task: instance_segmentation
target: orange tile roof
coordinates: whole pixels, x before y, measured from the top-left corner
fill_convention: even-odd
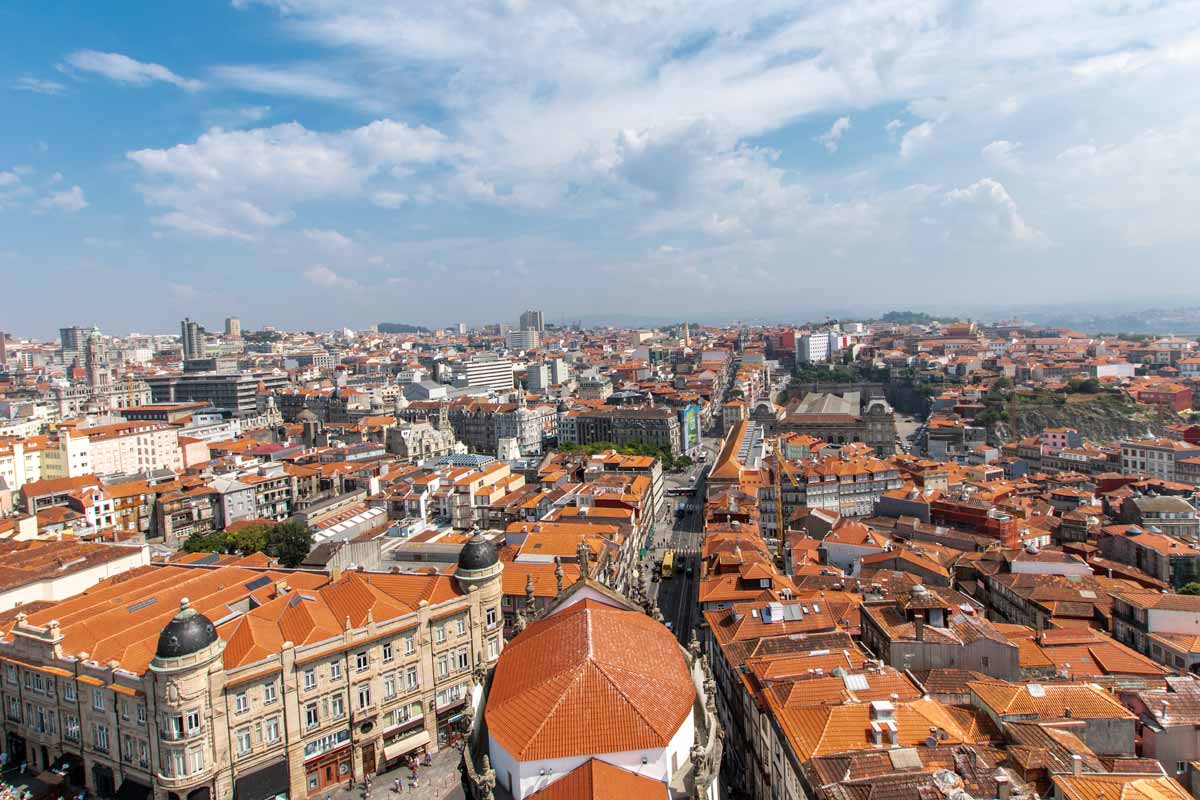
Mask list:
[[[657,798],[665,799],[669,797],[665,783],[623,769],[593,758],[530,796],[530,800],[653,800]]]
[[[665,747],[691,712],[696,692],[681,649],[669,630],[642,613],[584,599],[530,626],[506,647],[497,665],[485,713],[490,734],[515,760],[525,761]]]

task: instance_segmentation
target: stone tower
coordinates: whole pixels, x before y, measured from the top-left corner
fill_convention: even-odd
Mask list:
[[[497,658],[503,646],[502,577],[503,565],[499,558],[497,547],[477,531],[460,551],[455,571],[455,578],[472,599],[472,645],[482,661],[485,654],[490,662],[493,653]]]
[[[178,612],[160,633],[155,655],[149,665],[147,690],[154,719],[147,721],[159,729],[159,736],[150,736],[152,764],[159,765],[157,781],[162,789],[180,798],[218,798],[231,796],[233,788],[228,766],[231,756],[224,698],[225,676],[222,657],[226,642],[219,638],[211,620],[190,607],[187,598],[182,598]]]

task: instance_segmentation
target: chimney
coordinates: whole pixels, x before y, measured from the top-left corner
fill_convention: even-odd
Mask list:
[[[335,584],[340,580],[342,573],[342,567],[336,563],[330,567],[330,584]]]
[[[279,580],[275,582],[275,593],[276,597],[286,595],[290,590],[290,584],[285,580]]]
[[[1072,764],[1072,775],[1078,775],[1082,774],[1082,757],[1077,754],[1072,754],[1071,758]]]
[[[924,635],[924,626],[925,618],[923,613],[915,613],[914,618],[915,639],[918,641],[923,641]]]
[[[1003,775],[997,775],[996,778],[998,800],[1010,800],[1011,796],[1011,783],[1008,777]]]

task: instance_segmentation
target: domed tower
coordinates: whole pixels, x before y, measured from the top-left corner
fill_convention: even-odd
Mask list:
[[[162,630],[149,669],[155,725],[158,729],[154,766],[157,781],[169,794],[180,798],[227,797],[232,790],[227,769],[218,769],[230,759],[224,697],[223,640],[218,636],[212,621],[189,605],[187,598],[182,598],[178,612]]]
[[[499,559],[497,548],[477,531],[460,551],[454,575],[461,586],[471,598],[472,620],[472,645],[475,651],[477,665],[496,659],[503,646],[502,585],[503,564]]]

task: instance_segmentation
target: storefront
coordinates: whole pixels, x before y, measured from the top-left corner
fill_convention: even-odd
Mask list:
[[[343,729],[309,743],[305,748],[306,789],[309,795],[315,794],[333,786],[344,784],[351,779],[352,772],[350,736],[349,730]]]
[[[406,730],[401,730],[392,735],[385,735],[383,751],[384,769],[389,770],[404,765],[405,761],[410,755],[419,758],[424,756],[431,741],[431,737],[420,722]]]
[[[131,779],[126,778],[121,784],[115,796],[115,800],[149,800],[153,795],[152,789],[145,784]]]
[[[286,759],[282,759],[236,778],[234,785],[233,800],[288,800],[290,789],[290,770]]]

